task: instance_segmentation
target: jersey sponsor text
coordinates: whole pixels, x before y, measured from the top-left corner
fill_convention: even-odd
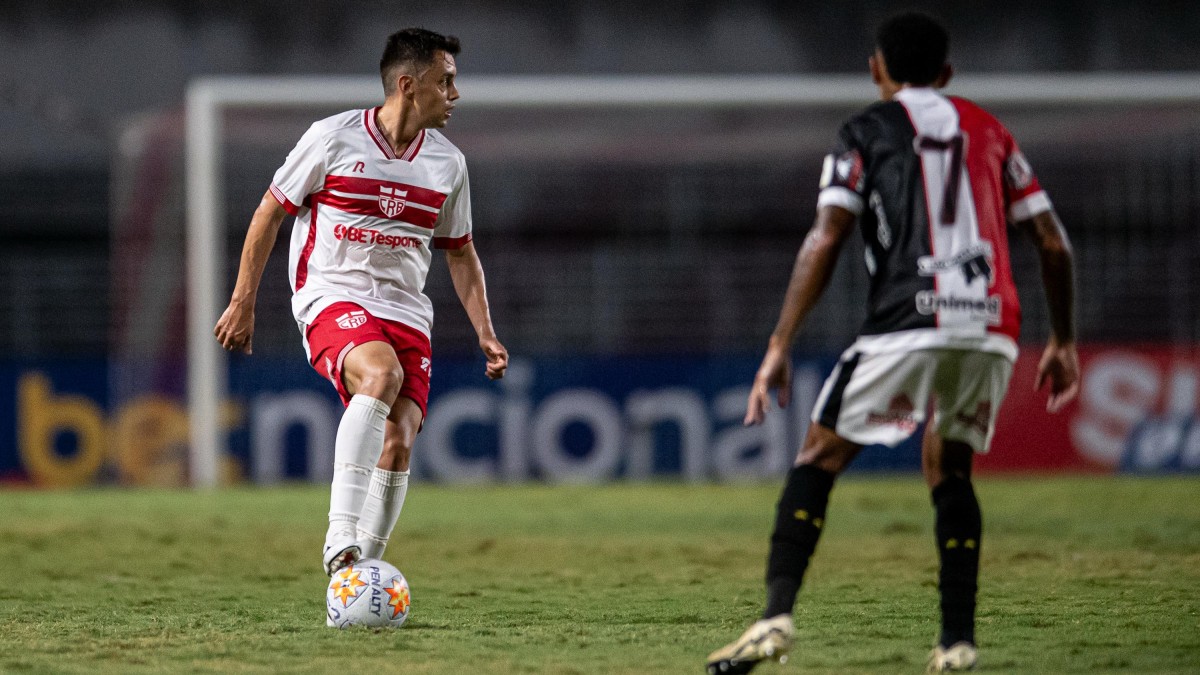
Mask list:
[[[418,248],[422,247],[422,242],[418,237],[384,234],[378,230],[355,227],[349,227],[339,224],[334,227],[334,239],[371,245],[385,246],[391,248]]]
[[[1002,301],[999,295],[992,295],[985,298],[964,297],[953,295],[941,295],[934,291],[921,291],[916,296],[916,307],[918,312],[923,315],[933,315],[945,312],[966,314],[971,321],[984,321],[989,325],[1000,325]]]

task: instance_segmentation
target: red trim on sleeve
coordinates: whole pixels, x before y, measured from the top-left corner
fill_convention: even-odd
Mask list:
[[[468,233],[460,237],[433,237],[433,248],[438,249],[451,249],[455,250],[460,249],[468,243],[472,241],[472,234]]]
[[[271,184],[269,191],[270,193],[284,209],[287,213],[293,216],[297,216],[300,209],[297,205],[291,202],[275,184]]]

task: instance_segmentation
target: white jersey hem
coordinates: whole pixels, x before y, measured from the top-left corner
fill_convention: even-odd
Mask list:
[[[375,299],[356,297],[346,294],[331,293],[322,295],[301,307],[297,307],[294,301],[293,312],[302,333],[328,307],[339,302],[348,302],[358,305],[376,318],[391,321],[396,321],[422,333],[427,338],[431,338],[431,327],[426,318],[404,307],[384,304]],[[294,294],[293,301],[300,297]]]
[[[855,342],[848,351],[872,354],[929,349],[958,349],[994,353],[1004,356],[1010,361],[1015,362],[1019,351],[1016,342],[1007,335],[996,333],[981,334],[977,332],[966,333],[943,329],[928,328],[861,336]]]

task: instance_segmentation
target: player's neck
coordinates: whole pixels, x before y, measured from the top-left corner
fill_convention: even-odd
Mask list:
[[[917,85],[909,83],[901,83],[887,82],[879,84],[880,95],[880,99],[884,101],[892,101],[898,92],[911,89],[922,89],[927,90],[936,89],[935,85],[929,84]]]
[[[376,112],[376,123],[384,137],[398,156],[402,154],[421,130],[419,123],[414,115],[408,114],[396,101],[388,101]]]

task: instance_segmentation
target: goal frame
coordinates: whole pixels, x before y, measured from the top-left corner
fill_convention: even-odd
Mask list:
[[[222,308],[222,258],[225,233],[223,183],[223,116],[227,111],[257,107],[295,108],[345,105],[349,107],[375,105],[383,98],[378,77],[248,76],[212,76],[190,81],[186,93],[185,149],[187,333],[187,405],[189,425],[188,467],[191,484],[200,489],[218,485],[219,459],[227,446],[220,425],[220,406],[228,387],[228,361],[211,333]],[[702,76],[473,76],[460,79],[464,105],[476,108],[761,108],[765,106],[823,107],[865,105],[877,97],[873,86],[865,75],[734,75]],[[952,92],[988,104],[1104,105],[1143,103],[1200,103],[1200,73],[1132,73],[976,74],[956,77]]]

